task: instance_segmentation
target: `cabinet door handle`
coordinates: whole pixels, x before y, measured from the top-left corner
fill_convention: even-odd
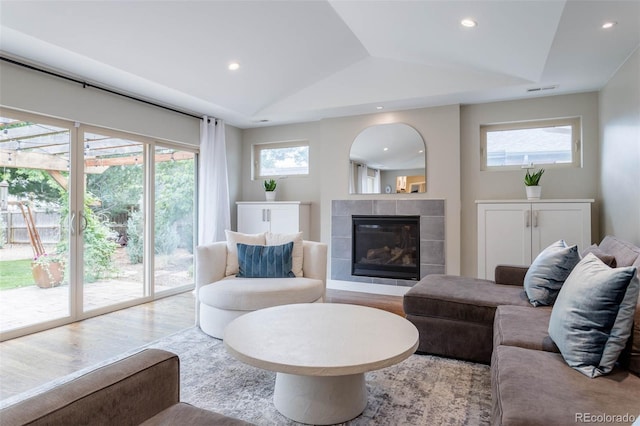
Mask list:
[[[270,222],[271,222],[271,210],[269,209],[267,209],[267,221]]]
[[[536,228],[538,227],[538,212],[539,211],[535,210],[533,212],[533,227]]]
[[[262,221],[265,222],[266,222],[266,209],[262,209]]]
[[[528,210],[524,211],[525,219],[526,228],[529,228],[530,226],[530,212],[531,211]]]

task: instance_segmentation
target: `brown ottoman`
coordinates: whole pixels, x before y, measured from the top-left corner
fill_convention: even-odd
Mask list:
[[[498,284],[492,281],[449,275],[428,275],[405,294],[403,302],[406,318],[418,328],[420,336],[418,352],[427,353],[488,364],[491,360],[493,337],[493,326],[496,307],[502,305],[531,306],[522,286]]]

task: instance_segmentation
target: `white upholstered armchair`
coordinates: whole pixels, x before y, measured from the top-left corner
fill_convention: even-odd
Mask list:
[[[263,308],[285,304],[323,302],[325,297],[327,262],[327,244],[303,240],[302,275],[294,278],[239,278],[234,275],[228,275],[227,263],[228,249],[227,242],[220,242],[196,247],[196,322],[205,333],[217,338],[222,338],[224,329],[229,322],[246,313]]]

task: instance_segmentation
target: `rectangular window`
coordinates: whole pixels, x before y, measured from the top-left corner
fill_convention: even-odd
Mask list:
[[[480,126],[481,138],[481,146],[482,170],[501,169],[515,169],[524,166],[548,166],[581,167],[581,124],[579,116],[572,118],[486,125]]]
[[[254,179],[277,176],[305,176],[309,174],[309,145],[308,141],[292,141],[290,142],[280,142],[276,143],[254,144],[253,149]]]

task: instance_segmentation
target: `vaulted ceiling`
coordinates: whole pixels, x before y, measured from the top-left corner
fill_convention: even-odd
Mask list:
[[[484,102],[600,89],[640,43],[640,0],[617,1],[580,0],[368,1],[323,0],[309,1],[10,1],[0,0],[0,46],[5,56],[40,65],[68,75],[197,114],[211,114],[241,128],[377,112],[380,106],[386,111],[448,104]],[[478,23],[473,29],[462,26],[459,22],[466,17]],[[232,61],[241,65],[235,72],[227,68]],[[612,29],[601,28],[606,21],[616,22]]]

